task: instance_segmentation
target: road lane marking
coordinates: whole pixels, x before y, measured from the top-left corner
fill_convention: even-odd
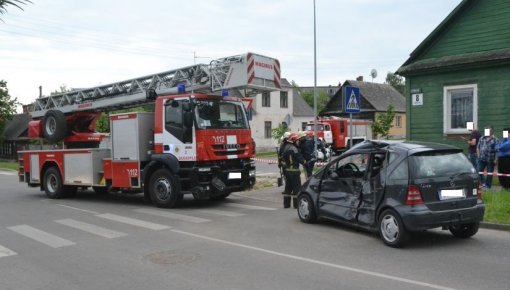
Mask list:
[[[4,171],[0,171],[0,174],[3,175],[13,176],[17,174],[17,172]]]
[[[2,246],[1,244],[0,246],[0,258],[4,257],[17,255],[17,253],[7,248]]]
[[[234,242],[232,242],[211,237],[173,229],[170,231],[177,233],[201,239],[211,241],[228,245],[260,252],[273,255],[291,259],[310,263],[328,267],[348,271],[370,276],[391,280],[411,284],[435,289],[448,290],[455,290],[455,288],[451,288],[419,281],[385,274],[351,267],[322,261],[298,256],[283,253],[256,247]]]
[[[65,207],[67,208],[76,210],[88,213],[95,214],[99,214],[99,212],[97,212],[89,210],[79,208],[66,205],[62,204],[55,204],[58,206]]]
[[[55,220],[55,222],[64,225],[77,229],[93,234],[99,236],[110,239],[126,236],[127,234],[98,226],[91,224],[86,223],[71,219],[63,219],[59,220]]]
[[[170,226],[154,223],[141,220],[127,217],[113,214],[105,213],[107,214],[99,214],[95,216],[114,221],[131,225],[145,228],[153,230],[162,230],[171,228]]]
[[[249,205],[236,203],[224,203],[224,205],[234,207],[245,209],[256,210],[277,210],[277,208],[273,208],[258,206]]]
[[[171,212],[167,210],[161,210],[144,208],[140,208],[138,209],[134,209],[135,212],[147,214],[157,216],[173,219],[189,222],[195,223],[199,223],[210,222],[211,220],[192,216],[174,213]]]
[[[242,213],[233,212],[229,211],[218,210],[212,209],[202,209],[197,211],[202,212],[207,214],[211,214],[223,216],[232,217],[238,217],[246,215]]]
[[[75,243],[66,239],[61,238],[57,236],[43,231],[32,227],[27,225],[20,225],[16,226],[8,227],[8,229],[39,242],[47,245],[54,248],[58,248],[73,245],[75,245]]]

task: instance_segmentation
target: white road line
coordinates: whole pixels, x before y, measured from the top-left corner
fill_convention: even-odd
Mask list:
[[[371,276],[406,283],[435,289],[448,290],[453,290],[456,288],[451,288],[439,285],[432,284],[415,280],[408,279],[400,277],[374,272],[337,264],[307,258],[283,253],[247,245],[214,238],[202,235],[195,234],[188,232],[177,230],[170,230],[173,232],[201,239],[247,249],[273,255],[291,259],[310,263],[346,271],[354,272],[359,274]]]
[[[276,172],[267,172],[269,173],[264,173],[256,174],[256,176],[266,176],[273,175],[277,175],[280,173]]]
[[[131,218],[113,214],[105,213],[107,214],[99,214],[95,216],[103,218],[110,220],[131,225],[145,228],[153,230],[162,230],[171,228],[170,226],[159,224]]]
[[[0,175],[5,175],[12,176],[17,174],[17,172],[5,171],[0,171]]]
[[[77,229],[93,234],[99,236],[110,239],[115,238],[126,236],[127,234],[120,232],[108,229],[98,226],[78,221],[71,219],[63,219],[59,220],[55,220],[55,222],[64,225]]]
[[[202,212],[208,214],[221,215],[219,216],[235,217],[243,216],[246,214],[234,212],[228,211],[218,210],[210,209],[204,210],[206,209],[197,211]]]
[[[273,208],[258,206],[249,205],[236,203],[224,203],[224,205],[234,207],[245,209],[256,210],[277,210],[277,208]]]
[[[169,210],[161,210],[144,208],[140,208],[138,209],[134,209],[135,212],[147,214],[157,216],[173,219],[189,222],[198,223],[210,222],[212,220],[200,218],[192,216],[173,213],[168,211]]]
[[[67,240],[46,232],[40,230],[27,225],[19,225],[17,226],[8,227],[8,229],[27,237],[42,243],[54,248],[58,248],[66,246],[75,245],[75,243],[71,241]]]
[[[62,204],[55,204],[58,206],[65,207],[67,208],[76,210],[88,213],[95,214],[99,214],[99,212],[97,212],[89,210],[79,208],[66,205]]]
[[[0,258],[4,257],[17,255],[17,253],[7,248],[0,245]]]

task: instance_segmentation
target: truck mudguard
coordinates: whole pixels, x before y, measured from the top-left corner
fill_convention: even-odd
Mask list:
[[[143,173],[142,180],[145,180],[146,176],[146,173],[151,172],[153,167],[157,166],[157,164],[163,164],[167,167],[172,171],[172,173],[176,174],[179,172],[180,168],[178,159],[174,156],[174,155],[166,153],[168,154],[155,154],[151,156],[151,162],[144,167]]]

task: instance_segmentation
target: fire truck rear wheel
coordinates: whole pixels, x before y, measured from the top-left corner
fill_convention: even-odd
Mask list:
[[[45,171],[43,179],[43,187],[48,198],[57,199],[61,198],[65,195],[64,188],[62,181],[61,175],[59,171],[56,167],[50,167]]]
[[[52,143],[56,143],[62,140],[66,136],[67,132],[67,125],[64,113],[60,111],[56,110],[48,110],[44,116],[42,129],[43,131],[43,137],[47,140]]]
[[[149,182],[149,193],[153,204],[159,207],[166,208],[170,208],[174,207],[182,200],[182,196],[178,182],[174,174],[168,170],[164,168],[155,171],[152,175]]]

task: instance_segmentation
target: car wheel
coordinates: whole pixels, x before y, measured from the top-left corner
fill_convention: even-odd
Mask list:
[[[379,232],[384,243],[389,246],[394,248],[402,247],[406,243],[409,238],[409,233],[405,228],[402,221],[401,217],[393,210],[387,209],[380,215],[379,222]]]
[[[313,204],[313,203],[309,195],[305,194],[303,194],[298,197],[298,215],[301,221],[305,223],[314,223],[317,219],[317,218]]]
[[[462,238],[466,239],[471,237],[477,233],[479,228],[479,223],[471,223],[467,224],[463,224],[452,226],[449,227],[449,229],[453,236],[454,236],[458,238]]]
[[[167,208],[171,208],[176,206],[181,199],[181,194],[178,182],[174,174],[165,168],[161,168],[163,169],[159,169],[153,173],[150,179],[149,186],[149,192],[151,200],[157,207]]]

